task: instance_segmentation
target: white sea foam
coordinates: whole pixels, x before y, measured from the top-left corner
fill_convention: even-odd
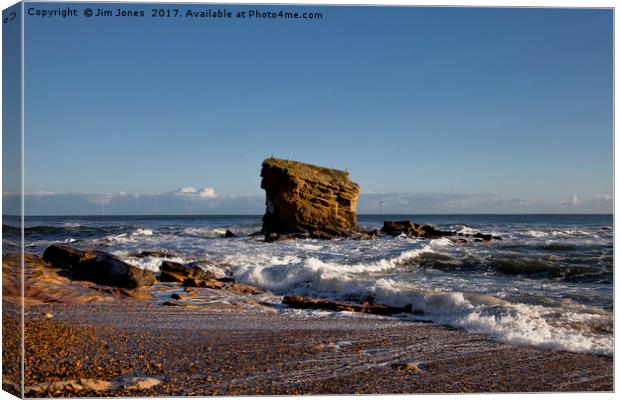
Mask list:
[[[409,306],[415,311],[423,312],[422,319],[463,328],[468,331],[485,334],[505,343],[533,345],[547,348],[609,355],[613,353],[613,340],[610,335],[598,335],[594,333],[577,331],[552,316],[562,314],[562,309],[510,302],[493,296],[476,294],[469,295],[455,290],[439,290],[421,282],[409,282],[379,277],[424,254],[452,244],[439,239],[419,248],[405,251],[395,257],[364,263],[354,263],[350,264],[324,261],[314,257],[305,258],[297,257],[245,258],[235,270],[235,278],[281,294],[293,294],[336,299],[371,298],[377,303],[400,307]],[[591,318],[585,314],[579,314],[581,319]],[[592,317],[601,318],[595,313]]]
[[[148,229],[139,228],[137,229],[131,233],[131,236],[153,236],[154,232],[152,231],[154,230]]]
[[[556,237],[569,237],[592,236],[596,236],[594,233],[582,230],[576,229],[567,229],[565,230],[551,230],[547,231],[535,230],[529,230],[525,232],[525,234],[535,238]]]
[[[160,269],[161,264],[164,260],[182,263],[188,262],[186,258],[174,256],[164,257],[156,257],[150,256],[137,258],[128,254],[132,253],[128,251],[118,251],[113,253],[124,261],[131,265],[147,270],[158,273]]]
[[[221,228],[199,227],[192,227],[184,229],[185,233],[192,235],[211,238],[220,237],[226,233],[226,229]]]
[[[463,228],[456,232],[459,234],[466,235],[471,235],[481,232],[478,230],[467,226],[463,226]]]
[[[525,232],[528,235],[537,238],[541,238],[549,236],[549,234],[550,233],[537,230],[529,230]]]
[[[500,315],[485,314],[483,310],[475,310],[463,316],[447,321],[452,325],[464,328],[471,332],[486,334],[491,336],[497,340],[513,344],[522,344],[538,346],[551,349],[559,349],[578,352],[584,352],[609,355],[613,354],[613,339],[610,335],[584,334],[576,330],[560,326],[552,326],[541,313],[545,311],[545,307],[520,304],[512,304],[509,308],[503,307]]]

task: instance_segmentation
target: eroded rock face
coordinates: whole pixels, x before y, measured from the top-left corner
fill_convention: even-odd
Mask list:
[[[263,161],[261,173],[262,180],[261,186],[266,192],[266,212],[263,218],[263,230],[266,240],[273,240],[285,235],[292,235],[300,237],[330,238],[338,236],[347,236],[356,229],[356,207],[360,189],[357,184],[349,180],[349,172],[326,168],[298,162],[271,158]]]
[[[107,286],[84,280],[73,280],[69,268],[60,269],[55,267],[36,255],[24,253],[23,286],[23,303],[28,304],[55,303],[79,304],[114,301],[115,298],[131,298],[139,300],[145,300],[150,298],[150,292],[146,289],[130,289]],[[2,260],[3,268],[3,300],[18,304],[22,304],[21,253],[5,253]]]

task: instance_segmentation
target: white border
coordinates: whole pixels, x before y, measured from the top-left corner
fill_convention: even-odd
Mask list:
[[[546,7],[569,8],[615,8],[614,1],[604,0],[577,1],[573,0],[535,0],[519,1],[467,0],[421,1],[399,0],[339,0],[335,1],[325,0],[252,1],[242,0],[189,2],[177,0],[157,1],[134,0],[123,3],[170,3],[193,4],[274,4],[333,5],[364,5],[387,6],[434,6],[447,7],[454,6],[477,7]],[[522,398],[577,399],[587,397],[592,400],[611,398],[609,393],[547,393],[543,394],[489,394],[457,395],[456,398],[473,399],[518,399]],[[428,399],[455,399],[454,395],[435,394],[437,395],[387,395],[377,396],[365,395],[364,398],[401,399],[423,400]],[[614,227],[615,228],[615,212],[619,201],[615,194],[617,172],[615,160],[615,155],[618,149],[618,143],[615,139],[615,122],[618,109],[615,100],[615,78],[613,82],[614,115],[613,113],[614,139]],[[22,40],[22,143],[22,194],[24,191],[24,151],[23,147],[24,111],[24,75],[23,71],[24,53],[24,44]],[[616,48],[619,38],[615,26],[615,14],[614,16],[614,79],[618,71],[615,61]],[[4,10],[18,1],[6,0],[0,0],[0,4]],[[111,1],[83,1],[69,0],[64,3],[111,3]],[[620,235],[614,228],[614,256],[617,254],[617,245]],[[15,399],[10,394],[0,391],[0,400],[9,399]],[[336,396],[340,399],[359,399],[361,396]],[[617,371],[614,359],[614,388],[617,382],[616,377]],[[615,284],[614,274],[614,306],[618,288]],[[303,396],[313,398],[329,398],[335,396]],[[277,399],[282,397],[264,396],[259,399]],[[22,12],[22,39],[25,27],[25,23]],[[23,226],[24,200],[22,195],[22,227]],[[225,397],[232,399],[244,398],[251,399],[256,397]],[[34,0],[28,2],[55,2],[47,0]],[[614,337],[619,325],[615,319]],[[22,326],[24,317],[23,310],[24,304],[22,298]],[[614,258],[614,271],[618,264]],[[1,150],[0,152],[0,176],[1,172]],[[0,44],[2,36],[0,29]],[[208,397],[193,397],[199,399]]]

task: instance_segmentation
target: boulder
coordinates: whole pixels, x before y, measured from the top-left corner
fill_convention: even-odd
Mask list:
[[[390,235],[396,236],[404,233],[408,236],[426,238],[434,238],[457,235],[455,231],[443,231],[429,225],[415,223],[408,221],[385,221],[381,231]]]
[[[160,269],[160,273],[159,280],[162,282],[183,282],[189,278],[200,280],[205,280],[218,278],[212,272],[202,269],[203,262],[195,262],[184,264],[167,260],[162,262]]]
[[[70,270],[85,260],[95,257],[94,250],[82,250],[66,246],[58,245],[51,245],[44,252],[42,258],[55,268],[66,270]]]
[[[49,263],[54,267],[64,270],[69,277],[78,280],[84,280],[100,284],[117,287],[130,289],[150,286],[155,283],[156,279],[153,273],[128,264],[117,257],[111,254],[95,250],[82,250],[65,246],[52,245],[45,250],[43,259]]]
[[[231,231],[230,230],[226,230],[225,234],[222,236],[225,238],[233,238],[238,236]]]
[[[319,238],[330,238],[350,235],[356,228],[356,205],[360,190],[359,186],[350,180],[348,172],[292,161],[270,158],[262,163],[261,178],[261,187],[266,191],[266,211],[263,217],[263,232],[267,240],[275,240],[282,235],[296,235]]]
[[[94,251],[95,257],[86,259],[73,268],[71,273],[74,278],[85,280],[105,285],[132,289],[151,286],[156,282],[156,277],[152,272],[133,266],[123,261],[114,255],[100,251]]]

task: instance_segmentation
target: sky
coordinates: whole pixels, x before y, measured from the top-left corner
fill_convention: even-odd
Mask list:
[[[145,17],[83,17],[84,6],[74,5],[80,16],[69,18],[25,17],[25,162],[26,212],[32,214],[100,213],[107,205],[109,213],[262,213],[265,193],[260,189],[260,165],[263,159],[273,156],[348,170],[363,191],[358,212],[373,212],[381,195],[385,212],[611,212],[613,203],[612,46],[612,11],[599,9],[524,9],[266,6],[225,7],[232,12],[251,9],[322,12],[322,20],[152,18],[150,6],[133,5],[122,8],[146,11]],[[182,12],[218,7],[174,4]],[[25,8],[54,9],[56,5],[32,3]],[[89,5],[115,11],[117,5]]]

